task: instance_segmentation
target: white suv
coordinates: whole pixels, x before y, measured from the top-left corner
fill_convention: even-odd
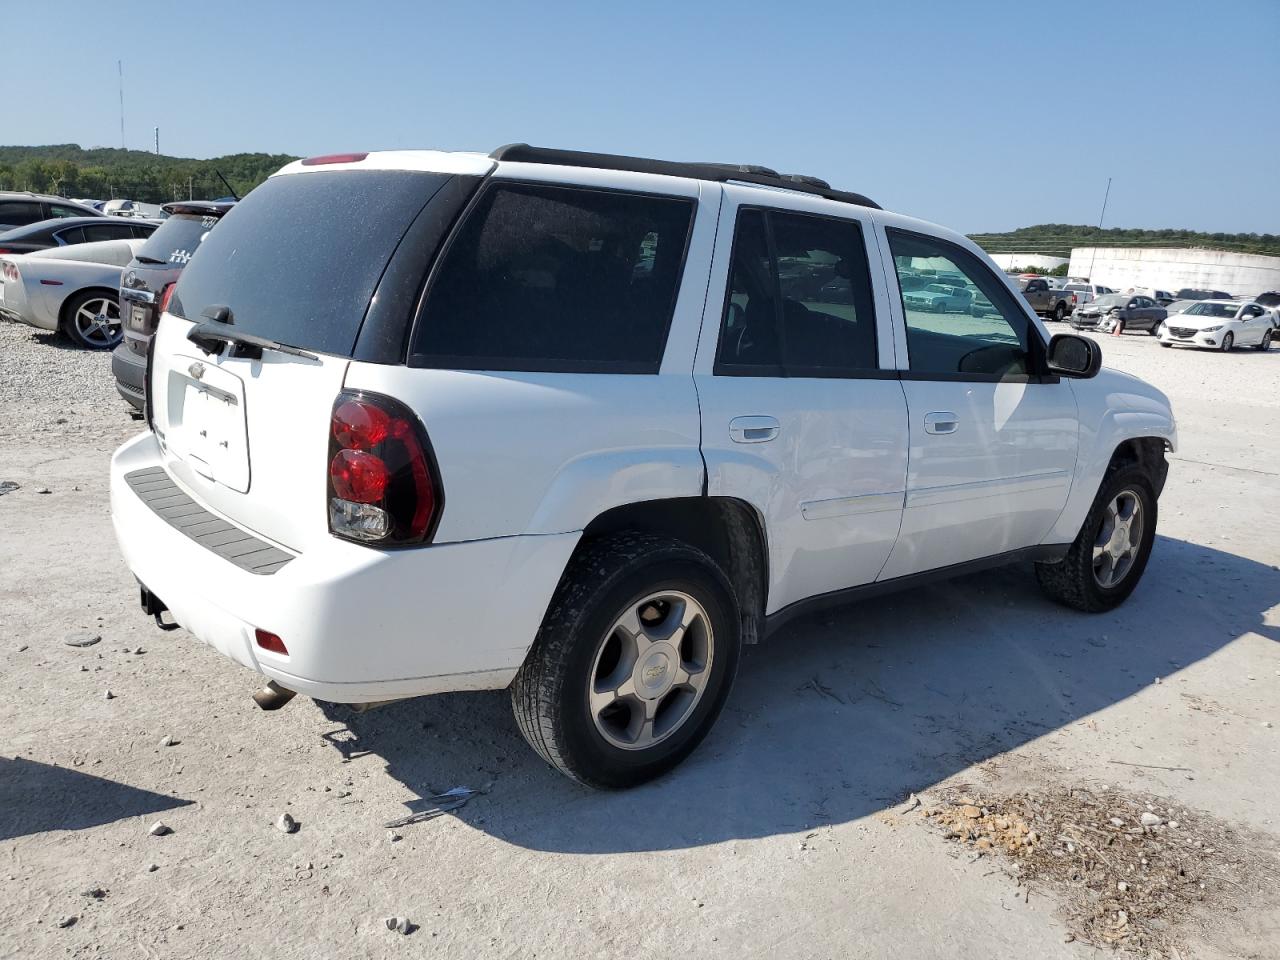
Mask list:
[[[1167,398],[1141,380],[1099,368],[1099,347],[1078,335],[1050,336],[1003,274],[966,238],[809,179],[752,167],[675,163],[509,145],[490,155],[400,152],[323,156],[290,164],[245,198],[205,240],[165,305],[149,369],[149,431],[115,453],[110,498],[120,547],[142,586],[143,605],[271,681],[258,702],[274,708],[294,693],[355,705],[445,691],[510,688],[517,722],[533,748],[563,773],[597,787],[633,785],[671,768],[696,747],[726,702],[742,643],[754,643],[798,615],[831,604],[1016,560],[1032,560],[1049,595],[1080,610],[1109,610],[1134,590],[1149,557],[1175,426]],[[943,275],[993,306],[981,316],[904,307],[903,295]]]

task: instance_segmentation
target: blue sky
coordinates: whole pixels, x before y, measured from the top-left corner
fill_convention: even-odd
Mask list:
[[[8,97],[0,139],[10,144],[120,145],[115,53],[124,58],[127,145],[146,149],[158,124],[163,152],[200,158],[245,150],[313,154],[339,150],[416,147],[487,150],[509,141],[669,158],[750,162],[817,176],[871,196],[887,207],[971,232],[1047,222],[1096,223],[1107,176],[1114,177],[1107,225],[1280,233],[1280,0],[989,3],[976,0],[783,3],[732,2],[438,3],[411,0],[155,2],[148,0],[46,0],[5,6],[5,73],[24,80]]]

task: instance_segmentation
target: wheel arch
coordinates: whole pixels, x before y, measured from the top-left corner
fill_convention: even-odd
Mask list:
[[[745,501],[731,497],[693,496],[640,501],[614,507],[599,514],[584,529],[577,550],[604,537],[628,531],[642,532],[683,541],[707,553],[725,573],[734,589],[741,617],[741,634],[743,643],[757,643],[763,635],[765,603],[768,591],[768,558],[765,526],[757,510]]]

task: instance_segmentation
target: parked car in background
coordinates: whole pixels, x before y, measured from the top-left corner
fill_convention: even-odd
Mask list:
[[[1074,311],[1076,304],[1076,295],[1070,291],[1052,289],[1044,276],[1018,280],[1018,286],[1023,296],[1037,314],[1061,322]]]
[[[167,204],[163,209],[168,217],[140,249],[121,277],[120,296],[123,338],[112,354],[112,370],[119,394],[140,412],[143,408],[147,350],[166,299],[182,271],[207,234],[232,207],[233,203],[192,201]]]
[[[152,342],[150,430],[117,449],[111,464],[110,518],[147,613],[171,618],[232,661],[271,680],[258,702],[279,707],[297,692],[330,702],[365,703],[454,690],[509,689],[517,727],[547,764],[592,787],[632,787],[672,769],[697,747],[725,705],[743,646],[824,605],[1020,560],[1035,561],[1039,583],[1054,601],[1091,613],[1114,609],[1136,589],[1148,560],[1176,429],[1166,396],[1137,378],[1100,368],[1101,348],[1089,338],[1048,333],[982,250],[965,237],[815,181],[730,165],[673,163],[509,145],[489,156],[423,151],[347,154],[293,162],[254,190],[211,232],[177,283]],[[898,271],[943,260],[1000,310],[988,321],[895,309]],[[848,280],[842,288],[814,284],[801,263]],[[760,657],[787,657],[785,643],[760,650]],[[895,326],[908,349],[894,354]]]
[[[157,204],[145,203],[127,199],[115,199],[104,202],[101,211],[109,216],[123,218],[139,218],[162,219],[164,215],[162,207]]]
[[[920,289],[902,294],[904,306],[908,310],[923,310],[941,313],[954,312],[968,312],[972,298],[972,292],[965,287],[936,282],[927,285]]]
[[[1180,300],[1205,300],[1209,299],[1220,300],[1227,300],[1232,299],[1231,294],[1222,291],[1193,288],[1182,288],[1175,294],[1175,299]]]
[[[1063,289],[1076,294],[1077,298],[1077,307],[1090,303],[1095,297],[1108,294],[1112,294],[1116,292],[1111,288],[1086,282],[1075,281],[1066,283]]]
[[[1268,291],[1260,294],[1254,298],[1254,301],[1270,309],[1274,310],[1280,308],[1280,291]]]
[[[40,250],[84,243],[118,239],[147,239],[159,225],[157,221],[137,220],[125,222],[105,217],[69,217],[42,221],[23,227],[19,227],[0,233],[0,255],[28,253]]]
[[[0,258],[0,316],[50,331],[60,331],[80,346],[93,349],[109,349],[119,343],[121,337],[118,290],[122,271],[145,241],[133,239],[86,243],[28,254]]]
[[[1122,323],[1125,331],[1146,331],[1154,335],[1159,325],[1167,317],[1167,311],[1148,297],[1123,294],[1108,294],[1099,297],[1082,307],[1077,308],[1071,320],[1072,327],[1079,330],[1101,328],[1111,331],[1117,323]]]
[[[1172,302],[1166,306],[1167,319],[1184,312],[1201,301],[1197,300],[1181,299]]]
[[[1267,350],[1275,335],[1275,314],[1262,305],[1253,301],[1244,302],[1218,299],[1201,301],[1162,324],[1159,333],[1162,347],[1181,345],[1229,351],[1236,346],[1251,346],[1259,350]]]
[[[8,230],[54,218],[81,217],[102,217],[102,213],[92,207],[59,197],[23,192],[0,191],[0,230]]]
[[[1173,294],[1168,291],[1156,288],[1146,287],[1129,287],[1126,292],[1130,294],[1134,294],[1148,297],[1161,306],[1167,306],[1177,298]]]

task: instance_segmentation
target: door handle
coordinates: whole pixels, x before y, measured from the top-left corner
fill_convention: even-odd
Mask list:
[[[728,426],[731,440],[738,443],[760,443],[773,440],[778,436],[780,429],[778,421],[773,416],[743,416],[733,418]]]
[[[939,435],[956,433],[958,427],[958,418],[956,414],[951,412],[932,412],[925,415],[924,422],[926,433]]]

